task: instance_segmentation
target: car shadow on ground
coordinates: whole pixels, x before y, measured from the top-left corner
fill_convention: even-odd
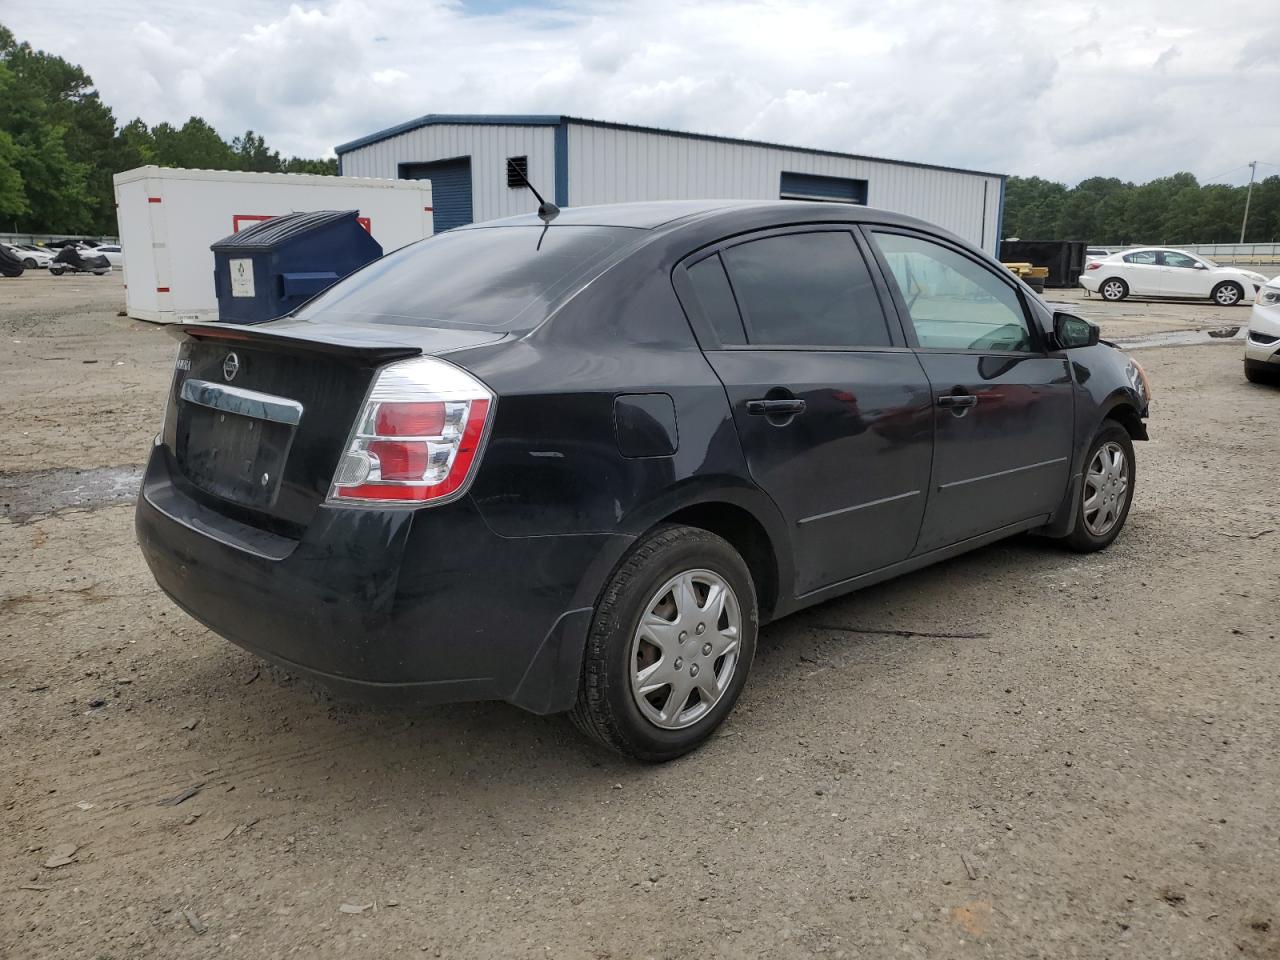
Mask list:
[[[770,727],[784,723],[822,736],[839,718],[820,702],[799,697],[805,675],[841,659],[864,660],[874,650],[871,669],[847,680],[852,685],[881,682],[883,674],[897,674],[937,644],[991,636],[1007,597],[955,612],[938,600],[969,585],[1050,570],[1070,556],[1044,541],[1028,537],[1011,540],[821,605],[767,626],[761,632],[753,674],[738,711],[693,761],[691,757],[659,768],[626,760],[581,739],[563,716],[535,716],[501,702],[435,706],[371,705],[339,699],[228,644],[221,655],[194,660],[180,682],[185,691],[206,691],[204,716],[189,740],[185,764],[216,769],[226,778],[275,779],[278,790],[315,789],[318,775],[333,789],[417,796],[428,786],[438,803],[464,805],[499,788],[514,798],[536,795],[554,782],[556,792],[677,776],[685,763],[732,760],[743,742],[768,750]],[[160,703],[182,700],[181,691],[151,690]]]

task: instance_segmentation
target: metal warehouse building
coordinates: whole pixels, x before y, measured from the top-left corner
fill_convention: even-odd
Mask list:
[[[508,170],[508,158],[523,166],[531,183],[561,206],[664,199],[719,198],[748,199],[798,199],[865,204],[916,216],[942,226],[994,255],[1000,231],[1005,175],[925,164],[554,115],[440,115],[430,114],[336,147],[341,173],[347,176],[432,180],[435,230],[531,211],[529,193]]]

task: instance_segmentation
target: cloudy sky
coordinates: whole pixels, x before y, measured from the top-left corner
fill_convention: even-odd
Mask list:
[[[1261,176],[1280,173],[1280,5],[1276,0],[1068,0],[1056,3],[1016,0],[833,0],[818,3],[693,0],[514,2],[507,0],[322,0],[290,3],[273,0],[110,0],[68,5],[54,0],[0,0],[0,19],[21,38],[84,66],[121,122],[138,115],[150,124],[201,115],[228,137],[252,127],[284,154],[330,155],[334,145],[425,113],[560,113],[1073,181],[1097,174],[1140,180],[1187,169],[1205,180],[1242,183],[1254,158]]]

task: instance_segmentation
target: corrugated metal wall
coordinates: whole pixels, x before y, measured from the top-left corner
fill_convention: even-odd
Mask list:
[[[736,198],[779,199],[782,171],[867,180],[869,204],[931,221],[994,253],[1000,200],[1000,177],[927,168],[754,145],[728,143],[640,131],[569,123],[567,140],[568,202],[571,206],[656,199]],[[506,187],[505,161],[508,156],[528,155],[530,180],[549,198],[554,197],[555,126],[441,124],[422,127],[351,151],[342,156],[342,173],[348,176],[397,177],[399,164],[468,156],[472,157],[473,213],[476,222],[532,211],[528,191]]]
[[[530,212],[537,207],[528,190],[507,187],[505,162],[507,157],[524,155],[529,157],[528,179],[549,199],[554,194],[554,126],[460,125],[434,125],[420,128],[352,151],[342,156],[342,172],[344,176],[396,178],[400,163],[422,162],[471,156],[472,212],[475,222]]]
[[[995,246],[1001,178],[759,146],[728,143],[570,123],[568,134],[569,203],[574,206],[655,199],[729,198],[778,199],[782,171],[868,180],[868,204],[929,220],[992,252]]]

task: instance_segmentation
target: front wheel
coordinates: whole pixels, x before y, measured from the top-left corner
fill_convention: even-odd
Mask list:
[[[1211,299],[1220,306],[1233,306],[1239,303],[1243,298],[1244,292],[1241,286],[1234,282],[1227,281],[1219,284],[1214,288],[1211,294]]]
[[[56,276],[61,276],[64,272],[64,268],[59,266],[51,266],[49,269],[51,275]]]
[[[27,258],[22,261],[26,269],[36,269],[38,265],[34,258]]]
[[[658,528],[635,546],[609,580],[598,603],[587,644],[578,697],[570,717],[580,732],[620,753],[646,761],[668,761],[695,749],[717,729],[733,708],[746,681],[755,652],[758,616],[754,583],[744,560],[728,542],[706,530],[669,524]]]
[[[1087,457],[1075,526],[1064,542],[1078,552],[1092,552],[1106,548],[1117,538],[1127,519],[1136,482],[1136,462],[1131,438],[1123,426],[1108,419],[1096,435]]]

